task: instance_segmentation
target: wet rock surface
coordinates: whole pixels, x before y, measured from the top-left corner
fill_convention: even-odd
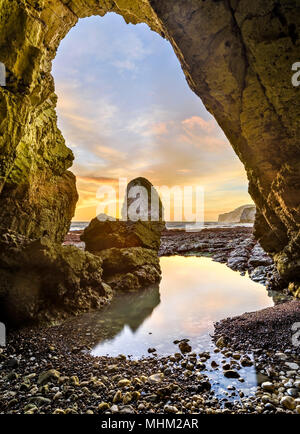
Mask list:
[[[108,284],[116,291],[130,291],[144,288],[161,280],[161,270],[158,256],[156,251],[139,247],[133,247],[135,248],[121,249],[111,248],[98,253],[99,257],[103,260],[103,267],[104,273],[103,277]]]
[[[116,248],[120,249],[125,248],[140,247],[158,251],[160,244],[161,232],[165,225],[158,222],[136,221],[138,222],[115,220],[117,221],[100,221],[97,217],[90,222],[88,227],[84,231],[80,238],[85,244],[86,251],[96,254],[103,250],[111,248]]]
[[[104,280],[116,290],[134,290],[160,281],[161,275],[158,253],[161,231],[164,226],[158,222],[145,222],[139,221],[135,222],[111,221],[100,222],[96,217],[85,230],[80,238],[85,244],[85,249],[102,259],[102,265],[104,272]]]
[[[251,279],[262,284],[267,284],[270,289],[283,289],[288,285],[280,279],[272,260],[253,237],[253,228],[244,227],[240,227],[203,229],[202,231],[193,233],[177,230],[164,231],[162,234],[161,245],[159,252],[160,256],[164,256],[177,254],[182,255],[208,255],[214,260],[225,264],[232,269],[243,273],[248,272]]]
[[[73,246],[63,246],[54,243],[46,236],[39,239],[33,240],[10,231],[1,231],[0,236],[0,273],[1,285],[0,292],[1,306],[0,313],[1,321],[16,325],[34,322],[50,322],[62,320],[69,315],[75,315],[89,310],[98,309],[110,301],[112,296],[112,289],[102,281],[102,259],[80,250]]]

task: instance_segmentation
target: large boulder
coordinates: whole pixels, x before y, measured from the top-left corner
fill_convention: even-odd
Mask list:
[[[91,254],[80,250],[73,246],[62,246],[58,244],[53,244],[47,236],[39,239],[33,240],[17,234],[11,231],[7,232],[1,231],[0,236],[0,321],[14,325],[38,322],[52,322],[61,320],[70,315],[75,315],[93,309],[98,309],[109,301],[112,296],[111,288],[102,281],[102,259]]]
[[[157,222],[149,222],[139,221],[135,222],[118,220],[114,221],[109,220],[101,221],[96,216],[90,223],[81,236],[81,240],[85,242],[87,252],[88,251],[94,253],[110,248],[119,248],[142,247],[149,249],[158,250],[160,246],[160,241],[161,231],[164,226]]]
[[[110,286],[116,290],[136,290],[151,285],[160,281],[161,277],[161,271],[157,252],[153,250],[139,247],[119,249],[113,248],[104,250],[98,254],[103,260],[103,269],[104,271],[103,278]]]

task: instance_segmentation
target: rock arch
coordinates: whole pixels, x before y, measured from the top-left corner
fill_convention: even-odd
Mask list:
[[[61,242],[69,226],[77,200],[75,177],[67,169],[72,165],[73,157],[57,127],[56,98],[51,70],[51,64],[60,42],[79,18],[115,12],[122,15],[128,23],[147,23],[150,28],[169,40],[180,61],[190,87],[202,100],[208,110],[214,115],[245,167],[249,181],[249,190],[258,208],[255,231],[264,248],[272,254],[283,277],[293,284],[289,287],[299,294],[300,268],[300,153],[299,122],[300,116],[299,89],[291,84],[292,66],[299,58],[299,41],[300,7],[298,0],[286,0],[282,2],[275,0],[147,0],[2,0],[0,7],[0,61],[5,64],[7,72],[7,86],[0,88],[0,147],[0,216],[1,226],[34,238],[47,233],[53,242]]]

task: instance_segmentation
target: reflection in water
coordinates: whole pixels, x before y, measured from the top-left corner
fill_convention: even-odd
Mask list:
[[[143,323],[147,317],[150,317],[153,311],[160,303],[160,299],[159,284],[157,284],[138,292],[129,292],[117,294],[110,305],[97,312],[87,313],[68,320],[63,324],[64,334],[70,333],[77,336],[76,337],[78,347],[84,347],[91,348],[102,341],[111,341],[122,333],[125,328],[133,335]],[[121,350],[117,353],[120,354]]]
[[[139,293],[120,294],[105,311],[85,316],[85,321],[91,328],[90,344],[100,342],[93,349],[92,354],[96,356],[105,355],[116,356],[121,353],[135,357],[148,356],[148,348],[156,348],[158,355],[171,354],[178,350],[172,341],[184,338],[189,338],[194,351],[207,350],[211,343],[210,334],[213,330],[213,323],[224,318],[267,307],[273,304],[264,287],[233,271],[223,264],[217,263],[208,258],[174,256],[161,258],[162,278],[159,289],[153,286]]]
[[[131,355],[135,358],[149,356],[148,348],[155,348],[158,355],[168,355],[178,351],[178,347],[173,341],[188,338],[194,352],[208,351],[211,357],[206,364],[205,373],[211,381],[215,396],[234,400],[239,399],[236,390],[242,390],[245,395],[255,395],[257,385],[267,378],[258,378],[255,366],[255,357],[249,354],[254,366],[239,368],[239,373],[244,382],[241,384],[238,379],[225,378],[222,371],[222,363],[230,362],[230,358],[221,353],[214,353],[215,347],[210,336],[213,331],[213,323],[227,317],[272,306],[272,300],[264,287],[233,271],[223,264],[217,263],[206,257],[192,257],[174,256],[161,258],[162,278],[160,285],[149,287],[142,291],[118,294],[110,305],[98,312],[90,313],[66,321],[63,326],[63,333],[76,336],[77,348],[92,348],[92,354],[96,356],[106,355],[115,356],[122,354]],[[217,370],[210,367],[213,359],[218,365]]]

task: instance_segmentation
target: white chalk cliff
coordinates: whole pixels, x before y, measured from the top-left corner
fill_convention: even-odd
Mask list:
[[[249,205],[245,205],[241,206],[230,212],[222,214],[219,215],[218,219],[218,223],[253,223],[255,218],[256,209],[255,205],[247,204]]]

